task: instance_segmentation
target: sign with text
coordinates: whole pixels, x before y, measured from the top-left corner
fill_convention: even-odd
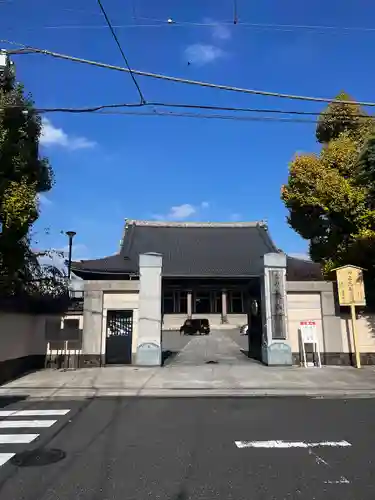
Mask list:
[[[355,305],[362,306],[366,305],[364,284],[363,277],[363,272],[361,268],[348,265],[336,269],[339,302],[341,306]]]
[[[317,341],[317,332],[316,323],[313,321],[304,321],[300,322],[300,329],[303,342],[304,343],[316,343]]]
[[[305,367],[310,366],[314,366],[321,367],[321,360],[319,344],[317,334],[317,326],[315,321],[301,321],[300,324],[301,345],[302,353],[303,364]],[[307,358],[305,344],[312,344],[313,348],[313,362],[307,362]]]

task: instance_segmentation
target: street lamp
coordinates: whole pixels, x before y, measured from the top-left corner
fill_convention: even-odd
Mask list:
[[[69,240],[69,247],[68,266],[68,280],[70,280],[71,276],[71,271],[72,253],[72,249],[73,239],[76,234],[76,232],[74,231],[67,231],[66,234],[68,236]]]

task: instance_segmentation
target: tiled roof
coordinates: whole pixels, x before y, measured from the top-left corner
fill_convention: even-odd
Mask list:
[[[304,260],[291,257],[287,257],[287,271],[286,275],[287,281],[323,281],[323,277],[320,265],[316,263],[309,261]]]
[[[95,260],[72,263],[72,270],[79,275],[83,272],[102,273],[122,273],[137,274],[139,254],[153,252],[163,254],[163,268],[162,272],[164,277],[242,277],[259,276],[262,272],[264,254],[278,251],[271,239],[265,224],[261,222],[249,223],[183,223],[136,221],[131,220],[126,223],[121,250],[119,254]],[[288,264],[293,270],[293,275],[304,266],[315,266],[310,263],[302,261],[294,263],[297,259],[288,258]]]

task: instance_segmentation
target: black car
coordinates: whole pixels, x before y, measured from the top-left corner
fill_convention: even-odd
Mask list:
[[[207,335],[210,333],[210,328],[208,319],[187,319],[181,327],[180,330],[180,334],[189,335],[193,335],[199,333],[201,336],[202,334]]]

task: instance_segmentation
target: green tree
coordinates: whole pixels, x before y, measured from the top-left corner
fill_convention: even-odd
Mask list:
[[[39,150],[39,141],[42,126],[40,117],[34,108],[34,104],[30,95],[25,94],[23,86],[16,82],[14,67],[8,62],[6,68],[0,69],[0,231],[0,296],[12,294],[25,290],[32,279],[35,268],[35,258],[30,250],[30,229],[39,216],[39,209],[37,199],[38,193],[50,190],[53,183],[53,173],[47,159],[41,156]]]
[[[326,144],[333,140],[338,138],[342,133],[346,133],[354,139],[359,140],[366,134],[369,122],[368,115],[353,99],[348,93],[341,92],[335,98],[320,115],[318,121],[316,132],[317,141],[322,144]],[[349,104],[338,102],[336,101],[343,101],[353,103]]]
[[[311,259],[322,264],[323,272],[328,276],[334,267],[350,263],[369,269],[369,276],[375,276],[375,208],[374,204],[375,180],[375,141],[372,135],[374,126],[373,118],[365,113],[353,100],[351,104],[332,102],[319,118],[315,135],[322,146],[319,154],[297,154],[290,164],[288,182],[282,188],[281,197],[289,212],[288,224],[308,242]],[[348,95],[342,93],[335,99],[348,101],[352,100]]]

